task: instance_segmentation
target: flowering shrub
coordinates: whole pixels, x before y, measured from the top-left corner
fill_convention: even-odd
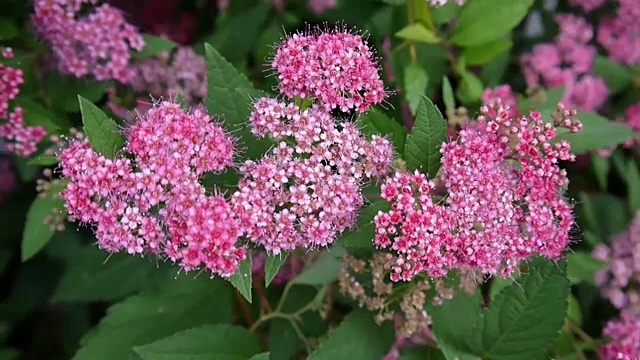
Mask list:
[[[297,0],[132,0],[10,0],[0,17],[0,204],[4,238],[0,245],[0,326],[0,359],[273,359],[348,360],[467,359],[640,359],[640,175],[637,132],[640,128],[640,7],[635,0],[465,0]]]

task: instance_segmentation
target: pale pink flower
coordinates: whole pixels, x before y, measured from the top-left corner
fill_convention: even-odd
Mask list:
[[[603,331],[603,335],[611,339],[609,343],[603,345],[598,348],[598,354],[602,360],[637,360],[640,356],[640,319],[637,314],[623,312],[620,320],[612,320],[607,323]]]

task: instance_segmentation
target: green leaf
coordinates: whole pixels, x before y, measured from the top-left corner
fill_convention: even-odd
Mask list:
[[[82,118],[84,131],[93,149],[98,153],[106,157],[113,158],[124,146],[125,140],[119,129],[117,124],[96,106],[85,98],[78,96]]]
[[[22,261],[26,261],[38,253],[49,241],[54,233],[45,223],[46,219],[54,214],[54,212],[64,212],[64,201],[58,196],[66,184],[61,182],[55,185],[52,184],[45,197],[37,196],[33,202],[27,214],[26,222],[24,226],[21,253],[21,257]]]
[[[341,266],[341,258],[347,253],[341,246],[333,246],[324,252],[316,262],[307,270],[293,279],[292,281],[298,284],[313,285],[322,285],[327,284],[336,280]]]
[[[467,70],[462,73],[462,81],[459,85],[457,89],[457,95],[460,100],[464,103],[469,104],[477,102],[481,99],[482,93],[484,89],[484,86],[479,78],[473,73]]]
[[[253,49],[257,39],[261,33],[261,28],[271,12],[267,4],[260,4],[256,6],[243,11],[227,20],[223,26],[217,26],[213,35],[207,38],[207,42],[209,42],[228,59],[234,62],[244,60],[247,54]]]
[[[44,155],[40,155],[28,160],[27,163],[28,165],[37,166],[49,166],[54,165],[58,163],[58,159],[56,156]]]
[[[425,96],[423,96],[418,107],[415,122],[412,131],[407,137],[405,149],[404,153],[407,166],[410,170],[423,168],[432,179],[439,170],[441,154],[439,150],[441,146],[446,140],[447,124],[437,107]]]
[[[362,310],[358,310],[349,314],[342,322],[339,326],[319,348],[309,356],[308,360],[334,360],[338,359],[363,360],[379,359],[388,351],[394,341],[394,332],[393,327],[388,321],[382,326],[376,325],[370,312]]]
[[[634,137],[633,130],[628,126],[621,123],[610,121],[593,112],[578,114],[578,119],[583,123],[583,128],[577,133],[571,133],[567,131],[561,133],[556,137],[555,141],[566,140],[571,143],[571,151],[577,155],[600,149],[606,148],[618,145]]]
[[[406,128],[396,120],[390,118],[382,111],[375,109],[371,109],[364,114],[363,114],[358,118],[357,123],[363,134],[367,136],[376,135],[387,136],[392,142],[395,151],[402,155],[403,150],[404,150],[407,133]]]
[[[592,168],[597,182],[601,190],[606,190],[608,187],[608,176],[610,169],[610,165],[609,160],[595,153],[593,153],[590,155]]]
[[[418,106],[422,98],[425,94],[427,87],[429,78],[425,70],[420,66],[416,64],[408,64],[404,70],[404,97],[408,104],[412,114],[415,116]]]
[[[474,326],[481,313],[481,300],[479,294],[470,295],[466,294],[458,294],[451,299],[446,301],[441,306],[429,305],[427,311],[432,316],[432,327],[439,346],[447,359],[451,360],[456,358],[463,360],[477,359],[477,356],[471,355],[471,347],[469,343],[469,338],[480,336],[480,334],[472,332]]]
[[[419,23],[414,23],[408,25],[399,31],[395,33],[395,36],[406,40],[425,43],[432,44],[440,42],[440,40],[434,32],[426,28],[423,24]]]
[[[274,360],[288,360],[292,358],[299,348],[300,340],[290,321],[283,319],[275,319],[269,323],[268,338],[268,347],[271,352],[271,358]],[[294,311],[299,309],[295,308]]]
[[[289,254],[285,252],[286,253],[281,253],[277,255],[268,255],[266,258],[264,267],[265,275],[265,286],[268,287],[277,274],[281,267],[285,262]]]
[[[442,92],[443,100],[447,110],[452,110],[456,109],[455,99],[454,96],[451,84],[448,78],[449,77],[443,77]]]
[[[181,108],[184,109],[188,109],[188,106],[184,97],[182,93],[180,92],[178,92],[175,96],[175,102],[180,105]]]
[[[607,264],[597,260],[592,257],[591,254],[583,252],[577,252],[567,254],[567,276],[571,283],[572,284],[576,284],[584,282],[595,285],[595,274],[604,268]]]
[[[585,239],[588,239],[586,229],[595,235],[597,240],[593,245],[604,241],[611,235],[624,231],[630,219],[629,215],[626,210],[623,203],[617,198],[609,194],[601,193],[586,193],[582,192],[579,194],[580,206],[577,208],[578,214],[577,218],[580,224],[580,228],[585,230]]]
[[[593,70],[595,75],[602,77],[605,81],[610,95],[616,94],[628,86],[631,82],[633,78],[633,72],[627,67],[619,63],[613,62],[607,57],[599,55],[594,59]]]
[[[113,82],[105,81],[98,82],[94,80],[82,79],[78,79],[74,77],[53,73],[48,76],[46,84],[47,88],[47,94],[51,99],[52,106],[63,110],[67,112],[78,112],[79,109],[78,94],[93,103],[99,102],[106,93],[109,88],[113,86]]]
[[[390,204],[384,200],[378,200],[369,205],[361,210],[358,217],[356,228],[348,232],[340,237],[339,243],[346,248],[372,248],[375,234],[375,224],[372,222],[379,211],[390,211]]]
[[[614,165],[627,186],[627,197],[628,207],[631,213],[635,213],[640,207],[640,172],[636,163],[633,159],[625,160],[620,152],[616,152],[611,157]]]
[[[527,14],[530,8],[533,4],[535,0],[521,0],[517,1],[505,0],[475,0],[470,2],[463,7],[459,18],[450,40],[455,44],[464,47],[480,45],[488,42],[500,37],[509,32],[518,25]]]
[[[529,273],[523,276],[518,284],[514,284],[502,290],[491,303],[484,316],[480,318],[475,330],[481,329],[481,336],[475,334],[474,352],[484,359],[517,360],[521,359],[540,358],[546,349],[557,339],[567,313],[567,298],[570,290],[569,282],[564,274],[566,264],[562,263],[557,264],[540,258],[529,261]]]
[[[26,97],[18,97],[16,100],[16,105],[22,108],[24,115],[25,123],[31,126],[42,126],[47,132],[47,134],[57,134],[61,132],[61,130],[68,128],[68,124],[67,121],[59,116],[54,112],[49,110],[33,99]]]
[[[228,324],[220,324],[218,325],[208,325],[179,332],[173,335],[142,346],[135,347],[135,351],[144,360],[235,360],[244,360],[260,352],[260,347],[256,338],[245,328]]]
[[[174,41],[157,36],[149,34],[144,34],[143,36],[145,43],[144,47],[141,51],[132,53],[132,57],[135,59],[144,58],[155,56],[163,52],[172,50],[178,46]]]
[[[241,262],[238,269],[229,279],[230,283],[241,293],[246,300],[250,303],[252,302],[252,279],[251,262],[251,258],[250,253],[247,253],[246,259]]]
[[[512,47],[513,43],[510,39],[497,39],[481,45],[466,47],[463,50],[462,54],[467,64],[472,65],[482,65],[487,63],[500,54],[506,51]]]
[[[160,266],[153,260],[136,257],[126,254],[109,254],[97,248],[93,243],[66,254],[66,268],[51,299],[55,302],[82,302],[111,301],[118,300],[136,293],[163,280],[175,277],[176,270],[165,266]]]
[[[254,89],[250,81],[236,69],[210,45],[205,44],[205,48],[207,63],[208,99],[205,99],[205,105],[210,114],[220,116],[226,129],[239,138],[239,142],[247,147],[244,155],[248,158],[255,159],[261,157],[272,145],[269,139],[257,139],[253,136],[247,123],[252,109],[252,104],[257,98],[265,95],[265,93]]]
[[[98,326],[87,334],[80,343],[81,347],[72,359],[80,360],[141,359],[132,349],[171,335],[179,331],[203,325],[229,322],[232,316],[233,300],[230,287],[220,279],[213,280],[205,277],[195,278],[189,276],[167,281],[161,288],[148,290],[141,294],[129,298],[110,307]]]

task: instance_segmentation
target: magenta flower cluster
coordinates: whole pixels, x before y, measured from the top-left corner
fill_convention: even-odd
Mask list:
[[[331,31],[310,31],[305,34],[294,34],[283,42],[278,48],[271,65],[276,72],[279,80],[279,91],[290,98],[314,99],[328,110],[338,109],[344,112],[354,109],[359,112],[365,111],[372,105],[381,103],[386,96],[383,83],[379,76],[373,52],[361,36],[339,28]]]
[[[634,360],[640,358],[640,317],[636,314],[628,312],[624,312],[619,320],[612,320],[607,323],[603,331],[603,336],[609,338],[609,342],[603,345],[598,348],[598,354],[602,360]]]
[[[236,247],[236,243],[242,232],[239,222],[233,215],[231,206],[222,195],[208,195],[198,179],[206,172],[220,172],[232,163],[234,140],[205,113],[199,110],[187,113],[176,104],[164,102],[153,107],[126,131],[126,152],[112,159],[97,154],[86,141],[75,141],[59,155],[62,175],[71,180],[62,194],[68,214],[81,222],[93,225],[100,248],[112,252],[126,251],[131,254],[148,253],[178,262],[185,271],[204,268],[222,276],[230,276],[245,257],[246,248]]]
[[[259,137],[270,136],[279,140],[279,144],[258,162],[248,161],[240,168],[243,175],[238,191],[232,196],[232,201],[250,240],[255,243],[264,246],[267,251],[275,254],[300,247],[311,248],[327,246],[334,242],[338,235],[355,224],[357,213],[364,203],[361,188],[365,180],[382,177],[386,173],[393,157],[392,146],[387,139],[375,136],[369,142],[351,122],[337,123],[323,106],[317,104],[303,110],[297,105],[262,97],[256,102],[250,120],[254,134]]]
[[[555,16],[561,31],[554,42],[537,45],[531,53],[524,54],[521,59],[523,71],[527,84],[531,86],[540,85],[552,88],[562,86],[567,87],[562,102],[569,108],[577,108],[584,111],[591,111],[600,108],[607,99],[608,89],[603,79],[593,75],[593,65],[597,50],[595,46],[590,43],[594,35],[593,29],[584,18],[569,14],[563,14]]]
[[[600,288],[602,296],[610,301],[616,308],[626,311],[632,311],[640,315],[640,291],[637,289],[640,284],[640,213],[638,213],[625,232],[611,237],[611,245],[599,244],[592,253],[593,257],[598,260],[609,263],[607,267],[596,274],[596,281]]]
[[[0,63],[0,121],[7,121],[0,124],[0,137],[6,144],[7,150],[11,151],[20,156],[27,157],[31,155],[37,151],[37,146],[43,139],[46,135],[46,130],[41,126],[29,126],[25,124],[23,108],[16,106],[9,112],[9,102],[17,97],[20,91],[19,88],[24,83],[24,79],[22,70]],[[1,57],[8,58],[13,58],[13,52],[9,47],[2,50]]]
[[[509,276],[520,262],[534,255],[540,255],[552,258],[559,257],[569,241],[569,232],[573,224],[572,208],[562,196],[568,182],[566,172],[557,165],[560,160],[574,161],[568,142],[562,141],[552,144],[558,132],[553,124],[543,122],[539,113],[533,112],[527,116],[511,117],[509,108],[498,103],[482,106],[482,116],[462,129],[457,140],[441,145],[442,165],[441,173],[433,182],[420,173],[398,173],[383,184],[381,191],[382,198],[392,203],[391,211],[379,213],[375,218],[376,234],[374,242],[378,248],[388,248],[397,253],[398,258],[392,269],[391,280],[409,280],[421,272],[433,277],[445,276],[449,269],[478,269],[486,273]],[[573,112],[561,108],[555,125],[578,131],[582,125],[572,118]]]
[[[122,83],[130,81],[134,74],[129,65],[132,50],[141,50],[144,46],[143,38],[136,28],[127,22],[121,11],[107,4],[99,4],[99,0],[34,0],[34,8],[33,23],[40,36],[50,44],[58,62],[58,70],[65,74],[71,74],[77,77],[93,76],[98,80],[109,80],[114,79]]]
[[[132,66],[135,74],[131,80],[130,84],[136,93],[158,97],[167,96],[173,98],[179,93],[183,96],[187,104],[195,104],[200,100],[206,98],[207,92],[205,59],[195,53],[191,47],[185,46],[177,49],[173,54],[166,52],[154,58],[143,59],[135,62]]]

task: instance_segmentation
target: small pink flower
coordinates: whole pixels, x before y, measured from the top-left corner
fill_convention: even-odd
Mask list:
[[[609,343],[603,345],[598,348],[598,353],[601,359],[606,360],[634,360],[640,358],[640,319],[637,314],[633,314],[628,312],[623,312],[620,320],[612,320],[607,323],[603,331],[603,335],[611,339]]]
[[[81,77],[92,75],[98,80],[107,80],[114,79],[126,84],[134,74],[129,66],[132,50],[141,50],[144,46],[144,41],[140,33],[131,25],[127,23],[121,11],[107,4],[97,5],[97,0],[61,0],[57,1],[41,0],[35,0],[34,5],[33,25],[42,38],[51,44],[52,49],[58,60],[58,69],[63,73]]]

